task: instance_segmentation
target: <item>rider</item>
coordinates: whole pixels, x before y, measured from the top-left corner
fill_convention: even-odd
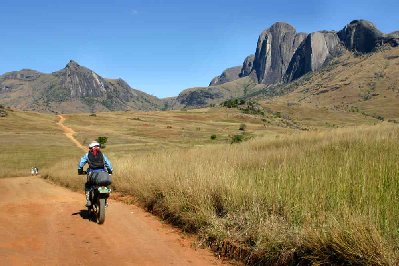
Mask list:
[[[80,160],[78,167],[78,174],[83,174],[83,168],[86,163],[89,163],[89,168],[87,169],[88,177],[91,172],[105,171],[112,175],[112,165],[106,155],[101,152],[100,148],[100,144],[96,141],[92,141],[89,145],[89,150]],[[85,184],[86,204],[87,207],[91,206],[91,201],[90,203],[89,195],[91,185],[88,180]]]

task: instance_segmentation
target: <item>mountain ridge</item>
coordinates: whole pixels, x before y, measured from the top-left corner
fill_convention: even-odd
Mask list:
[[[188,88],[182,91],[175,97],[161,99],[131,87],[123,79],[111,79],[102,77],[90,69],[80,65],[75,60],[70,60],[64,68],[49,74],[30,69],[8,72],[0,76],[0,103],[17,109],[47,112],[85,112],[138,110],[145,111],[203,107],[220,103],[231,98],[247,97],[259,91],[281,84],[288,84],[308,74],[322,69],[335,59],[347,52],[359,55],[375,52],[384,47],[399,47],[399,35],[395,32],[388,34],[380,32],[373,23],[365,20],[353,20],[338,31],[329,31],[323,30],[310,33],[298,33],[294,27],[284,22],[276,22],[260,33],[254,54],[247,56],[241,66],[237,66],[225,69],[222,74],[212,79],[208,87],[200,87]]]
[[[0,103],[14,108],[26,110],[45,112],[66,112],[64,113],[77,112],[115,111],[132,110],[141,110],[145,111],[154,110],[159,110],[162,105],[161,100],[156,97],[132,88],[123,79],[110,79],[104,78],[93,71],[85,67],[80,65],[74,60],[70,60],[64,68],[48,74],[29,69],[25,69],[6,73],[0,76]]]

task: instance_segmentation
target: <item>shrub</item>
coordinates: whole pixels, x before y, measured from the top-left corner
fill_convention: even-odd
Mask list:
[[[238,143],[243,141],[243,136],[241,135],[233,135],[231,139],[231,143]]]
[[[228,100],[222,103],[221,105],[228,108],[236,108],[240,105],[241,105],[245,104],[245,100],[241,99],[231,99],[229,100]]]
[[[243,124],[240,124],[239,130],[244,131],[245,131],[246,128],[246,124],[242,123]]]
[[[210,139],[213,140],[214,140],[218,137],[214,134],[212,135],[211,135]]]

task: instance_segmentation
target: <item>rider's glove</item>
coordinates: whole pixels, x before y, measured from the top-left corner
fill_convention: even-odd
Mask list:
[[[84,169],[80,168],[78,170],[78,175],[82,175],[83,174],[83,170]]]
[[[107,168],[107,172],[110,174],[112,174],[112,169]]]

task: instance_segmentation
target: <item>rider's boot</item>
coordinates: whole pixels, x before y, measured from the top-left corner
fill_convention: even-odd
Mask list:
[[[90,207],[92,205],[90,199],[90,191],[86,190],[88,191],[85,191],[86,197],[86,207]]]

